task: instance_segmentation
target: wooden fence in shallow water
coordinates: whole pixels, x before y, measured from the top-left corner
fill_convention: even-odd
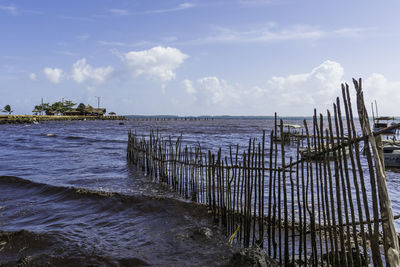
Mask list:
[[[275,128],[267,138],[265,130],[261,141],[250,139],[247,149],[240,153],[238,146],[229,149],[228,155],[223,155],[220,147],[217,153],[202,150],[201,146],[191,146],[183,145],[182,137],[172,140],[152,131],[147,139],[129,132],[127,156],[129,162],[142,168],[145,174],[158,182],[166,183],[182,196],[196,202],[207,205],[212,213],[215,221],[220,223],[226,230],[230,243],[235,242],[245,247],[254,246],[263,247],[269,257],[276,259],[281,265],[366,266],[372,264],[376,266],[399,266],[399,248],[390,201],[387,191],[380,134],[371,132],[362,92],[360,81],[353,80],[357,94],[357,104],[362,132],[361,136],[357,135],[353,117],[348,85],[342,85],[342,103],[337,99],[333,106],[333,116],[328,110],[326,119],[314,111],[313,123],[310,127],[304,119],[306,135],[304,142],[306,146],[302,148],[299,140],[295,156],[287,157],[285,151],[285,143],[275,141],[283,138],[282,122],[275,121]],[[359,153],[361,144],[364,149],[364,154]],[[278,131],[282,138],[275,138]],[[342,117],[344,107],[345,121]],[[367,162],[365,167],[361,162]]]

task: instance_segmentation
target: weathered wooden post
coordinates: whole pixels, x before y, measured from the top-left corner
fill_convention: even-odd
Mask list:
[[[370,126],[367,113],[364,102],[361,81],[361,79],[357,80],[353,79],[354,85],[357,92],[357,104],[360,122],[364,136],[368,136],[368,140],[371,146],[375,161],[376,176],[378,187],[379,200],[382,219],[383,233],[384,237],[383,238],[386,262],[387,266],[400,266],[399,251],[399,245],[394,224],[394,220],[391,202],[388,192],[386,182],[386,176],[382,148],[381,136],[379,135],[375,137],[372,132]]]

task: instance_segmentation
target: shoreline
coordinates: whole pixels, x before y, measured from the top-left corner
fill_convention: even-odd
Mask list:
[[[0,125],[3,124],[16,124],[31,123],[43,121],[58,121],[85,120],[126,120],[126,116],[72,116],[68,116],[60,115],[62,116],[50,115],[0,115]]]

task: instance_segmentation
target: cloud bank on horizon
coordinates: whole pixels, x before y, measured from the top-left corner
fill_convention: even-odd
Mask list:
[[[334,102],[337,96],[340,96],[340,84],[352,81],[344,81],[344,69],[339,62],[326,60],[308,72],[293,74],[286,76],[273,76],[262,84],[249,87],[239,84],[233,84],[226,80],[215,76],[202,77],[195,80],[185,79],[181,81],[181,94],[188,96],[182,103],[175,102],[176,105],[184,106],[192,112],[185,115],[225,114],[238,115],[252,115],[263,114],[267,105],[279,110],[284,110],[286,114],[295,115],[305,115],[312,112],[312,107],[318,108],[322,112]],[[189,57],[176,48],[156,46],[148,50],[128,52],[122,55],[119,68],[129,74],[127,79],[134,79],[139,76],[154,80],[163,84],[176,78],[175,70]],[[84,58],[73,63],[71,73],[67,76],[63,70],[56,68],[46,67],[43,71],[49,82],[57,84],[67,77],[77,83],[92,82],[96,84],[105,83],[113,79],[114,68],[110,66],[93,68]],[[368,101],[379,99],[394,106],[400,99],[400,94],[395,94],[400,87],[400,82],[389,82],[383,74],[374,73],[364,80],[364,89]],[[31,79],[36,80],[38,75],[31,73]]]
[[[359,19],[361,15],[344,13],[339,22],[333,14],[337,11],[360,6],[340,1],[334,4],[322,4],[317,1],[300,4],[294,1],[260,0],[242,0],[227,2],[201,1],[174,1],[167,2],[159,1],[131,4],[104,3],[103,7],[94,7],[84,3],[80,12],[76,12],[76,4],[54,3],[48,1],[35,5],[28,1],[15,2],[6,1],[0,5],[0,23],[8,26],[7,30],[1,30],[5,41],[0,44],[0,56],[2,63],[0,70],[0,105],[11,104],[16,112],[28,114],[42,96],[50,102],[64,98],[87,103],[95,102],[97,96],[101,96],[103,104],[110,110],[122,114],[228,115],[272,115],[275,111],[282,115],[311,115],[315,107],[323,114],[341,93],[341,82],[351,83],[351,77],[363,77],[366,102],[377,100],[381,115],[400,115],[397,108],[400,97],[400,81],[397,73],[400,56],[395,45],[400,38],[393,24],[396,18],[395,8],[400,6],[396,1],[389,1],[392,9],[376,4],[361,7],[363,16],[374,14],[369,21]]]

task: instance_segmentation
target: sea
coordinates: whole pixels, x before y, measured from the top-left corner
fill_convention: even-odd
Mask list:
[[[163,136],[174,138],[181,136],[187,145],[201,144],[202,148],[216,151],[221,146],[225,152],[237,144],[244,150],[250,138],[261,140],[263,131],[269,132],[273,129],[274,121],[272,117],[251,117],[183,118],[128,117],[125,121],[53,121],[36,124],[18,124],[0,125],[0,266],[226,266],[237,247],[228,245],[228,238],[219,226],[214,223],[206,207],[181,198],[167,186],[154,183],[138,169],[127,162],[126,153],[128,134],[130,130],[140,136],[148,136],[152,129]],[[396,170],[387,170],[387,182],[395,216],[400,213],[400,173]],[[285,118],[285,123],[303,124],[304,118]],[[400,224],[396,221],[396,227],[400,230]],[[294,154],[295,147],[290,148]]]

